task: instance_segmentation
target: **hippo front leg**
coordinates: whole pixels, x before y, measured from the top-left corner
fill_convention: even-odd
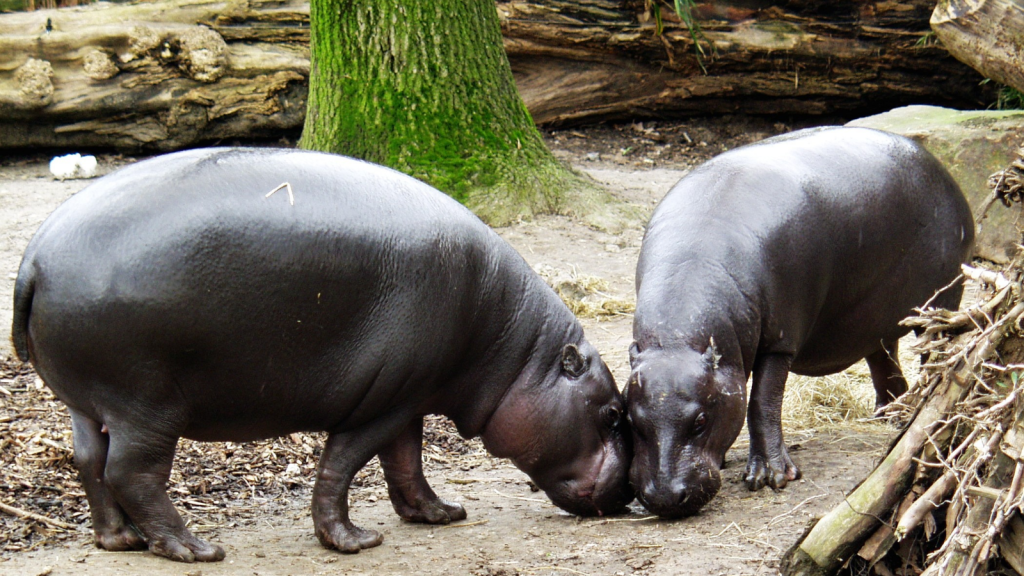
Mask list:
[[[422,439],[423,421],[422,417],[415,417],[395,440],[378,453],[388,487],[390,499],[397,514],[406,521],[433,524],[447,524],[453,521],[464,520],[467,516],[465,509],[460,504],[440,499],[426,481],[422,468]]]
[[[783,438],[781,423],[781,415],[784,389],[792,359],[790,355],[776,354],[767,354],[756,358],[748,411],[748,426],[750,437],[750,450],[745,477],[745,482],[749,490],[756,491],[767,485],[776,490],[784,488],[788,482],[800,478],[800,472],[789,457]]]
[[[141,535],[131,524],[129,519],[115,499],[103,477],[108,455],[109,439],[101,424],[71,409],[74,451],[74,461],[85,491],[91,515],[96,546],[109,551],[142,550],[147,549],[147,544]]]
[[[354,525],[349,518],[348,492],[350,484],[356,473],[381,449],[381,445],[395,438],[408,422],[408,418],[397,415],[392,415],[350,431],[332,433],[327,439],[318,466],[312,501],[312,513],[316,535],[323,546],[347,553],[356,553],[363,549],[380,545],[384,539],[378,531],[364,529]]]

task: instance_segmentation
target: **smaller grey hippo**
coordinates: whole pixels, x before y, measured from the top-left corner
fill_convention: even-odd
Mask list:
[[[635,456],[629,474],[640,501],[651,511],[666,518],[696,513],[720,490],[722,460],[740,432],[746,412],[751,444],[745,477],[748,489],[781,488],[801,475],[782,442],[781,408],[787,373],[818,376],[835,373],[864,358],[870,369],[879,407],[907,390],[897,358],[897,340],[908,331],[897,323],[923,304],[956,309],[963,287],[958,284],[936,294],[954,280],[971,253],[974,231],[970,208],[953,179],[932,155],[907,138],[864,128],[827,128],[800,131],[729,151],[708,161],[683,178],[658,205],[646,229],[636,275],[637,302],[626,405],[633,430]],[[753,374],[748,405],[746,383]]]
[[[445,523],[467,517],[461,505],[441,500],[428,485],[421,467],[422,415],[443,413],[465,437],[480,436],[493,455],[511,458],[558,506],[581,516],[621,511],[633,497],[627,476],[631,450],[622,399],[608,369],[570,311],[508,244],[457,202],[426,185],[390,169],[339,156],[295,150],[216,148],[169,154],[126,167],[95,182],[60,206],[41,226],[26,250],[15,287],[13,339],[19,358],[31,361],[41,378],[70,409],[74,439],[74,457],[89,502],[97,545],[109,550],[144,549],[181,562],[222,560],[225,551],[190,534],[165,491],[178,438],[242,442],[304,431],[329,432],[317,472],[311,513],[322,545],[349,553],[381,544],[381,534],[350,523],[347,496],[351,479],[375,455],[379,456],[395,511],[407,521]]]

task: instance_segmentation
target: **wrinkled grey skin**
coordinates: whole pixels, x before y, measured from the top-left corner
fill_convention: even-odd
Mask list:
[[[724,455],[740,432],[746,412],[751,448],[744,481],[750,489],[781,488],[801,475],[786,451],[781,428],[781,403],[788,372],[816,376],[838,372],[865,357],[871,372],[879,408],[907,389],[897,361],[897,340],[908,331],[897,323],[958,276],[960,264],[969,258],[974,236],[970,209],[956,184],[935,158],[908,139],[867,128],[832,128],[801,131],[731,151],[710,160],[682,179],[659,204],[648,225],[637,268],[637,305],[626,404],[634,435],[634,458],[629,476],[642,504],[664,518],[694,514],[718,492]],[[938,294],[932,305],[956,309],[963,289],[959,284]],[[745,383],[753,373],[748,404]]]
[[[19,358],[31,360],[40,376],[71,409],[76,463],[89,500],[97,544],[108,550],[145,549],[182,562],[222,560],[224,551],[191,535],[164,491],[178,437],[207,441],[249,441],[305,430],[330,432],[318,469],[312,507],[316,535],[325,546],[352,553],[381,543],[381,535],[349,522],[346,491],[356,471],[378,454],[396,513],[410,521],[445,523],[467,517],[463,507],[437,498],[421,470],[422,415],[448,415],[466,438],[480,435],[493,455],[511,458],[560,507],[580,515],[614,513],[633,499],[627,476],[631,449],[620,396],[609,371],[571,313],[513,249],[458,203],[424,184],[391,170],[343,157],[290,150],[220,148],[176,153],[141,162],[101,179],[67,201],[44,222],[27,249],[16,283],[13,338]],[[285,190],[264,196],[286,181],[295,192],[292,206]]]

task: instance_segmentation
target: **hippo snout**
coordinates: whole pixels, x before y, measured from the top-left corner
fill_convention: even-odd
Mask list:
[[[629,467],[631,459],[631,442],[621,437],[616,437],[605,443],[603,456],[594,473],[588,474],[586,478],[572,479],[560,483],[554,488],[546,491],[553,503],[570,513],[582,516],[603,516],[623,512],[628,504],[634,499],[634,492],[629,480]]]
[[[644,478],[644,473],[635,465],[631,475],[637,491],[636,495],[641,504],[651,512],[663,518],[670,519],[695,515],[716,495],[721,486],[721,474],[717,467],[705,465],[695,466],[682,473],[671,476],[665,475]]]

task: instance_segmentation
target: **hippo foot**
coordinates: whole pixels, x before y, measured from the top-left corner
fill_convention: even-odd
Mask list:
[[[467,519],[467,512],[460,504],[437,498],[432,500],[421,500],[412,505],[404,503],[393,503],[397,514],[405,521],[430,524],[447,524],[451,522]]]
[[[190,563],[195,561],[206,562],[222,561],[225,557],[225,551],[220,546],[206,542],[188,534],[183,539],[173,538],[155,539],[149,542],[149,549],[153,554],[177,561]]]
[[[129,525],[123,525],[118,527],[99,530],[94,530],[94,539],[96,546],[104,550],[114,551],[146,550],[148,546],[145,540],[139,532],[133,527]]]
[[[785,488],[789,481],[793,481],[801,478],[801,472],[793,463],[785,451],[780,458],[770,459],[759,456],[751,455],[748,461],[744,481],[749,491],[757,491],[767,486],[775,490],[780,490]]]
[[[357,553],[362,549],[379,546],[383,541],[383,536],[377,531],[363,529],[357,526],[351,525],[346,526],[341,523],[317,530],[317,536],[323,546],[330,549],[335,549],[343,553]]]

